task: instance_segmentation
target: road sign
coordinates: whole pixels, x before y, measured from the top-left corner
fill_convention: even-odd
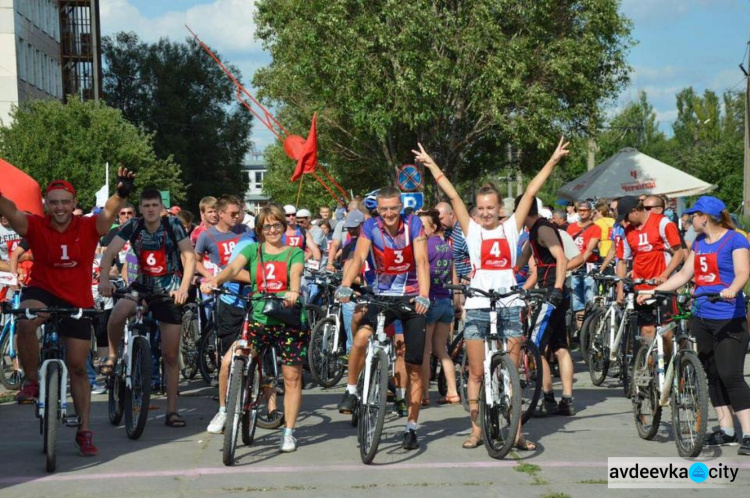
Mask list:
[[[171,193],[168,191],[160,191],[163,203],[166,208],[170,208],[171,206]]]
[[[416,191],[422,189],[423,178],[422,174],[418,167],[414,165],[409,164],[401,166],[397,176],[397,181],[400,189],[407,192]]]
[[[424,202],[424,194],[421,192],[410,192],[408,193],[402,193],[401,198],[403,209],[410,207],[415,211],[419,209],[423,206]]]

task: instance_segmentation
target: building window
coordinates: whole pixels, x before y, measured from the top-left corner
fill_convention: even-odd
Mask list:
[[[26,64],[27,78],[27,82],[33,85],[35,83],[34,76],[34,62],[33,57],[34,51],[30,44],[27,43],[26,50]]]
[[[22,38],[18,38],[18,50],[17,55],[18,69],[18,73],[19,79],[26,81],[26,44]]]
[[[35,49],[34,61],[35,75],[35,84],[39,89],[43,88],[42,81],[42,56],[41,52],[37,49]]]
[[[263,180],[264,174],[263,172],[255,172],[255,187],[259,189],[262,189]]]

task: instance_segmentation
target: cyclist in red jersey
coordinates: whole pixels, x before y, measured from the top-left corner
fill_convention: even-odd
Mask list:
[[[91,217],[73,216],[77,201],[75,188],[65,180],[55,180],[46,188],[46,205],[48,214],[44,216],[29,214],[19,210],[14,203],[0,194],[0,215],[5,216],[18,234],[26,237],[35,259],[28,286],[23,290],[21,308],[65,307],[70,308],[93,308],[94,302],[90,282],[94,257],[100,237],[108,232],[117,214],[132,191],[134,174],[121,166],[118,170],[118,192],[108,199],[101,213]],[[91,336],[91,320],[87,318],[76,320],[68,318],[62,320],[60,334],[64,339],[66,351],[66,364],[70,374],[71,392],[80,423],[75,440],[76,445],[83,456],[95,456],[98,452],[89,426],[90,414],[90,387],[87,370]],[[19,320],[18,348],[23,369],[27,376],[27,382],[17,396],[19,403],[32,402],[39,394],[38,374],[39,360],[39,346],[35,331],[48,318],[41,317],[33,320]]]

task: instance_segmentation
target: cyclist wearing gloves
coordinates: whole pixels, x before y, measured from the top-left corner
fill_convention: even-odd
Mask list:
[[[654,290],[671,291],[678,289],[694,278],[696,299],[694,315],[691,321],[691,334],[697,339],[698,353],[708,378],[710,400],[716,411],[720,429],[712,434],[705,442],[710,446],[737,443],[732,415],[733,410],[740,422],[742,431],[741,445],[738,451],[739,455],[750,455],[750,388],[743,376],[745,353],[750,340],[745,315],[744,287],[750,278],[750,242],[736,231],[723,202],[715,197],[703,196],[686,213],[692,215],[692,225],[698,235],[693,243],[688,257],[681,270]],[[723,300],[712,302],[700,294],[720,293]],[[638,302],[643,302],[648,296],[638,296]]]
[[[530,183],[519,203],[516,212],[504,222],[500,222],[501,201],[502,197],[494,185],[488,184],[479,189],[476,196],[476,203],[481,224],[471,219],[464,203],[452,184],[420,144],[419,151],[414,151],[417,160],[432,172],[437,184],[450,200],[467,242],[473,269],[470,286],[487,291],[509,289],[516,285],[514,271],[519,235],[536,195],[561,159],[568,154],[568,145],[562,139],[548,162]],[[467,393],[473,434],[463,443],[463,448],[475,448],[482,444],[481,430],[477,424],[479,391],[483,378],[484,340],[490,334],[489,298],[475,296],[466,299],[465,308],[467,312],[464,332],[469,363],[469,378]],[[500,301],[498,311],[498,333],[507,339],[511,356],[517,365],[520,359],[520,341],[522,334],[521,307],[514,295]],[[522,450],[534,450],[536,445],[522,437],[520,422],[515,447]]]
[[[419,448],[416,434],[420,405],[423,391],[421,375],[425,337],[425,314],[429,308],[430,273],[426,239],[421,220],[416,215],[402,215],[401,192],[393,187],[384,187],[378,192],[376,201],[379,216],[369,219],[364,223],[351,261],[346,270],[336,296],[342,303],[348,302],[353,294],[351,286],[358,276],[370,253],[373,257],[375,274],[374,293],[381,296],[391,296],[394,300],[412,304],[414,311],[397,313],[389,311],[386,315],[386,327],[396,320],[401,320],[404,328],[406,369],[408,374],[407,385],[409,400],[408,419],[402,442],[403,449],[411,450]],[[356,333],[349,357],[347,390],[338,406],[340,413],[351,413],[356,407],[356,386],[359,373],[363,367],[368,339],[375,329],[380,311],[377,306],[369,305]]]
[[[180,221],[175,216],[162,217],[163,204],[160,192],[152,188],[141,191],[139,208],[143,218],[131,220],[125,224],[108,247],[102,259],[100,290],[101,295],[108,297],[112,295],[112,287],[109,278],[110,264],[127,241],[139,260],[138,283],[150,293],[171,295],[174,301],[152,300],[149,304],[149,310],[160,325],[163,359],[165,367],[168,407],[164,423],[171,427],[184,427],[186,423],[177,412],[177,395],[179,379],[178,357],[182,322],[182,306],[186,301],[195,269],[195,254],[189,238]],[[137,303],[129,299],[120,299],[112,311],[108,325],[109,356],[101,365],[101,373],[111,376],[126,321],[135,311]]]
[[[55,180],[46,188],[46,206],[49,213],[45,216],[31,215],[18,210],[14,203],[0,195],[0,215],[5,216],[14,230],[26,239],[35,259],[29,284],[23,291],[20,308],[93,308],[94,301],[90,284],[95,253],[99,240],[110,228],[117,214],[132,191],[134,174],[121,166],[118,170],[118,184],[116,194],[109,198],[100,214],[90,217],[73,216],[77,201],[75,188],[65,180]],[[87,365],[91,343],[91,320],[87,318],[76,319],[66,318],[61,321],[60,335],[64,337],[66,363],[70,377],[71,392],[80,423],[74,442],[83,456],[94,456],[99,452],[93,443],[93,434],[90,429],[90,409],[91,393],[87,370]],[[19,403],[33,402],[39,395],[38,373],[39,361],[39,343],[35,331],[47,319],[42,317],[31,320],[19,320],[17,339],[19,354],[27,382],[17,396]]]
[[[301,281],[305,258],[301,248],[290,247],[283,242],[283,236],[287,229],[285,213],[276,204],[261,209],[256,218],[256,235],[260,242],[246,246],[224,270],[201,285],[202,292],[209,293],[214,289],[235,278],[244,270],[249,272],[252,297],[266,293],[283,294],[285,307],[290,307],[299,301]],[[301,403],[302,383],[302,366],[306,360],[309,336],[304,326],[298,329],[263,314],[265,300],[258,300],[253,303],[252,321],[247,324],[252,352],[257,353],[268,347],[279,348],[285,387],[284,404],[284,413],[286,425],[282,432],[280,452],[292,452],[296,450],[296,440],[293,433]],[[219,401],[225,403],[227,384],[233,349],[229,349],[221,364]]]

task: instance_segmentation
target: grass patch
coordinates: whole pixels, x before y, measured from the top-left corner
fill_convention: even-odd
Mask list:
[[[7,391],[3,393],[0,393],[0,403],[2,403],[14,401],[16,393],[16,391]]]
[[[608,480],[604,479],[588,479],[586,480],[578,481],[578,484],[608,484]]]
[[[537,473],[541,471],[541,467],[537,465],[528,463],[520,463],[513,469],[519,472],[526,473],[532,476],[536,475]]]

